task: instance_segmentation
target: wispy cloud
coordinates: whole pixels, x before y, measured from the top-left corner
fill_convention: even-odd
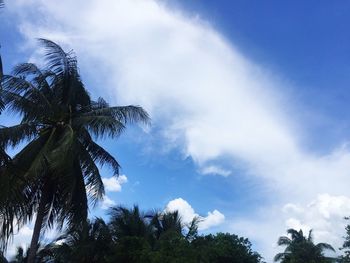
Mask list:
[[[253,177],[263,178],[263,187],[268,188],[276,201],[263,209],[268,213],[280,212],[284,205],[293,201],[304,206],[323,192],[332,195],[347,195],[350,181],[350,152],[346,146],[340,146],[327,154],[321,155],[305,150],[299,140],[303,124],[297,124],[291,113],[297,112],[283,94],[288,83],[258,64],[248,59],[205,21],[166,7],[162,2],[153,0],[137,1],[126,0],[74,1],[62,0],[59,5],[54,1],[23,1],[17,0],[7,4],[11,10],[22,7],[19,15],[22,19],[19,26],[23,34],[30,39],[37,37],[47,37],[72,47],[77,51],[84,71],[94,76],[98,67],[98,77],[106,80],[99,87],[115,101],[143,105],[151,113],[153,120],[163,131],[164,145],[175,147],[194,160],[200,170],[215,173],[209,164],[224,157],[245,167],[245,172]],[[260,227],[251,232],[247,229],[246,233],[270,248],[271,240],[263,235],[265,229],[269,228]],[[271,227],[277,224],[282,228],[286,227],[283,221],[265,220],[266,226],[270,226],[270,236],[280,234],[280,227]],[[254,229],[253,224],[237,220],[232,225],[248,225]],[[264,218],[260,214],[253,223],[259,224]],[[229,175],[227,171],[220,171],[216,168],[217,174]],[[33,19],[33,13],[41,17],[40,21]],[[310,227],[316,227],[310,222]]]
[[[200,173],[206,175],[220,175],[226,177],[232,174],[230,170],[226,170],[222,168],[215,165],[204,166],[200,171]]]

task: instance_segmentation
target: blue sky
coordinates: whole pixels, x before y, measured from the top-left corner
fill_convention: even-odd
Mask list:
[[[316,241],[326,241],[337,247],[341,246],[344,224],[343,217],[350,214],[350,199],[347,186],[350,181],[349,120],[350,48],[350,35],[348,31],[350,3],[322,1],[263,1],[155,1],[151,0],[129,1],[70,1],[64,0],[58,5],[53,1],[32,1],[13,0],[2,10],[0,34],[5,72],[17,63],[27,61],[41,62],[35,38],[42,37],[56,41],[68,50],[75,49],[83,78],[93,97],[102,96],[112,104],[139,104],[148,110],[152,118],[152,127],[131,127],[117,141],[107,140],[100,142],[120,160],[127,181],[108,181],[115,190],[106,192],[111,203],[131,205],[136,203],[145,209],[180,209],[186,219],[197,213],[206,218],[203,232],[226,231],[246,236],[268,261],[277,250],[275,243],[288,227],[314,229]],[[30,225],[27,232],[18,234],[18,243],[23,243],[30,232]],[[8,125],[16,120],[4,114],[0,120]],[[105,213],[101,206],[93,211],[97,214]],[[110,178],[110,171],[103,169],[104,178]]]

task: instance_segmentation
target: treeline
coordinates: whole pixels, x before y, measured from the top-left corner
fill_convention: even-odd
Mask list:
[[[143,213],[136,205],[131,209],[121,206],[111,208],[108,224],[101,218],[97,218],[70,229],[51,243],[44,246],[42,244],[37,251],[35,262],[39,263],[43,262],[72,263],[107,263],[112,262],[139,263],[162,263],[166,262],[173,263],[196,263],[200,262],[207,263],[233,262],[238,263],[257,263],[262,262],[262,257],[252,250],[250,240],[227,233],[222,233],[203,235],[197,234],[199,218],[195,218],[189,225],[184,224],[178,212],[163,212]],[[26,263],[27,255],[23,248],[18,248],[16,256],[9,263]]]

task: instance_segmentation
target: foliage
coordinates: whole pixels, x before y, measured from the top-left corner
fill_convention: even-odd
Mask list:
[[[200,237],[193,241],[193,244],[198,252],[198,258],[199,262],[218,263],[223,262],[252,263],[257,262],[261,262],[262,259],[260,255],[252,250],[251,245],[248,239],[236,236],[231,234],[226,233],[219,233],[216,235],[209,235],[202,237]]]
[[[235,235],[222,233],[206,235],[199,235],[195,230],[198,224],[198,220],[194,220],[189,226],[185,226],[177,211],[173,212],[162,212],[144,213],[136,206],[130,209],[122,206],[111,208],[110,215],[110,220],[107,224],[100,218],[87,222],[80,228],[66,229],[65,233],[53,242],[38,250],[36,258],[38,263],[50,261],[60,263],[81,262],[79,263],[92,262],[111,263],[116,262],[139,263],[210,263],[224,263],[228,262],[241,263],[262,263],[262,257],[251,249],[251,244],[248,239],[239,237]],[[190,230],[192,233],[188,239]]]
[[[344,250],[344,255],[342,255],[339,259],[340,262],[343,263],[350,263],[350,226],[348,223],[345,228],[346,232],[346,236],[343,238],[345,239],[343,245],[341,249]],[[349,218],[347,217],[344,219],[349,220]]]
[[[41,230],[56,223],[59,227],[65,224],[77,227],[87,219],[89,201],[94,204],[104,196],[104,188],[98,166],[109,165],[114,175],[119,175],[119,164],[115,158],[93,140],[106,137],[116,138],[124,131],[127,124],[135,122],[149,123],[149,118],[147,114],[140,106],[127,106],[111,107],[102,97],[95,101],[91,99],[80,77],[76,58],[73,52],[66,53],[62,48],[52,41],[39,39],[45,50],[46,67],[42,69],[31,63],[20,64],[13,69],[12,75],[3,75],[2,80],[2,96],[8,110],[20,114],[22,119],[20,123],[11,127],[1,127],[0,132],[0,144],[3,148],[10,147],[15,147],[24,142],[28,142],[13,158],[9,165],[1,165],[0,184],[3,190],[0,195],[0,231],[2,244],[5,249],[7,242],[14,232],[15,226],[20,227],[32,220],[35,212],[36,218],[31,246],[31,252],[36,249]],[[34,256],[29,254],[30,260]]]
[[[309,232],[309,236],[305,237],[302,230],[288,229],[287,232],[290,236],[281,236],[278,240],[277,244],[280,246],[285,246],[285,252],[279,253],[275,256],[274,261],[279,261],[282,263],[322,263],[333,262],[335,259],[324,256],[323,251],[328,250],[335,251],[333,247],[326,243],[322,243],[314,244],[311,229]]]

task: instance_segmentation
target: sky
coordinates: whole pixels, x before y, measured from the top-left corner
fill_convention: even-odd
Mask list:
[[[196,216],[204,217],[200,227],[201,233],[229,232],[248,237],[267,262],[271,262],[274,255],[281,250],[276,244],[278,238],[289,228],[313,230],[315,242],[327,242],[337,248],[342,245],[346,222],[343,218],[350,215],[350,197],[347,190],[350,180],[350,124],[349,93],[350,75],[350,35],[348,31],[350,2],[300,1],[186,0],[83,0],[70,1],[36,0],[10,0],[1,12],[0,40],[5,71],[9,72],[16,63],[31,61],[41,64],[41,54],[36,38],[46,38],[55,41],[67,50],[74,50],[78,58],[82,78],[94,98],[102,96],[113,105],[142,105],[152,117],[152,125],[148,127],[131,126],[118,140],[107,139],[99,142],[118,159],[122,166],[122,175],[115,179],[108,169],[102,169],[106,191],[105,200],[91,210],[91,215],[104,215],[110,205],[138,205],[143,209],[179,210],[186,223]],[[13,253],[15,245],[28,243],[31,233],[30,224],[17,234],[8,254]],[[3,125],[16,124],[17,118],[5,112],[0,118]]]

